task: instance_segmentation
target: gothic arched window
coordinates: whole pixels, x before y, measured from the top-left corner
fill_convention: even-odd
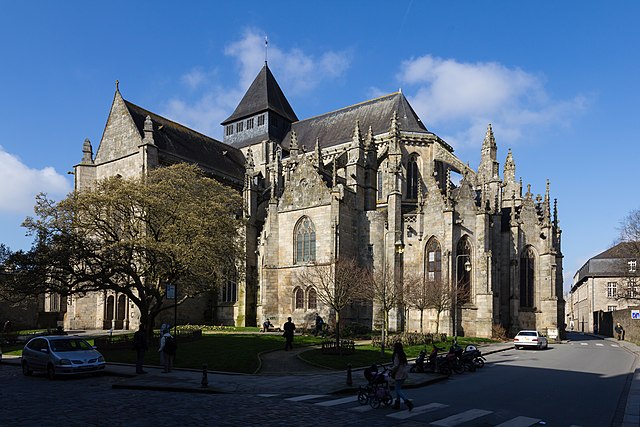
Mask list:
[[[430,239],[426,246],[425,261],[425,267],[426,277],[425,277],[427,281],[441,281],[441,248],[438,241],[435,237]]]
[[[417,199],[418,195],[419,186],[419,174],[417,160],[416,155],[412,155],[409,159],[407,166],[407,186],[406,199]]]
[[[310,218],[305,216],[299,221],[294,230],[295,254],[294,263],[297,264],[311,262],[315,261],[316,257],[316,238],[315,227]]]
[[[307,292],[307,297],[308,301],[307,308],[310,309],[316,309],[317,307],[317,291],[313,288],[309,288]]]
[[[459,240],[457,247],[456,266],[457,290],[458,294],[457,298],[459,303],[465,303],[471,301],[471,271],[472,267],[471,250],[471,246],[468,237],[464,237]]]
[[[295,309],[304,309],[304,292],[301,288],[297,288],[294,292],[295,302]]]
[[[534,306],[534,295],[535,273],[535,254],[532,248],[528,247],[523,253],[520,259],[520,307],[533,308]]]

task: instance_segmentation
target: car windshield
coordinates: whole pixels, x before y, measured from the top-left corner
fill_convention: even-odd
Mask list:
[[[527,331],[523,332],[519,332],[518,335],[521,336],[537,336],[537,334],[536,332],[532,332]]]
[[[51,348],[55,352],[65,352],[74,351],[91,350],[92,346],[84,340],[80,339],[66,339],[64,340],[54,340],[50,341]]]

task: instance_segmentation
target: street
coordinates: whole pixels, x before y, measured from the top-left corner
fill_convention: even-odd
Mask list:
[[[551,345],[548,350],[509,350],[488,355],[486,366],[474,373],[468,372],[426,387],[408,389],[407,393],[416,405],[413,411],[397,411],[383,407],[376,409],[358,403],[355,395],[297,395],[288,393],[206,394],[114,389],[112,385],[121,382],[122,378],[109,376],[66,378],[50,381],[42,376],[24,377],[18,366],[0,365],[0,425],[42,426],[57,425],[131,425],[135,426],[156,425],[292,426],[297,425],[309,426],[366,424],[372,426],[400,425],[467,426],[529,426],[534,425],[599,427],[619,424],[620,409],[626,401],[625,385],[635,362],[635,355],[619,346],[617,342],[574,334],[571,342]],[[354,376],[355,385],[364,384],[365,379]]]

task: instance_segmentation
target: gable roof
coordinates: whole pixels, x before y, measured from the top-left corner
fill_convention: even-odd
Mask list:
[[[239,150],[224,143],[204,135],[177,123],[151,112],[125,100],[125,104],[141,137],[144,137],[144,124],[146,117],[150,116],[153,123],[153,135],[154,143],[158,147],[160,158],[170,162],[178,160],[196,164],[219,178],[237,182],[236,184],[242,185],[244,178],[244,156]]]
[[[224,125],[268,110],[273,111],[289,121],[294,122],[298,120],[297,117],[273,75],[265,62],[265,64],[247,91],[237,107],[230,117],[220,124]]]
[[[628,271],[627,261],[639,258],[638,248],[638,244],[633,242],[622,242],[589,259],[578,271],[574,276],[575,285],[573,286],[572,291],[587,279],[591,277],[623,277],[629,274]]]
[[[292,128],[297,134],[299,145],[309,151],[315,146],[316,139],[318,139],[322,148],[340,144],[351,141],[356,124],[359,120],[361,132],[366,133],[370,125],[375,136],[389,131],[393,114],[397,112],[399,129],[406,132],[430,133],[415,112],[402,92],[397,92],[307,119],[293,123]],[[290,133],[283,139],[283,145],[288,148],[290,141]]]

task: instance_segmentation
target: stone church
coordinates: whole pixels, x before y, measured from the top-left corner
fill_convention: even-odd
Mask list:
[[[557,334],[563,323],[561,231],[555,201],[551,201],[548,181],[543,195],[535,195],[516,178],[516,162],[509,150],[500,176],[496,142],[491,124],[487,126],[477,172],[455,156],[453,147],[425,126],[401,91],[302,120],[297,117],[266,62],[233,113],[223,122],[224,142],[215,140],[124,100],[118,87],[96,155],[90,141],[84,141],[82,161],[75,167],[75,186],[80,190],[109,175],[134,176],[153,168],[180,162],[196,163],[211,176],[242,193],[245,202],[246,228],[246,257],[242,264],[241,280],[231,280],[207,301],[194,302],[180,313],[178,322],[255,325],[267,318],[279,326],[290,316],[299,327],[311,326],[315,312],[330,320],[333,314],[323,304],[314,286],[299,282],[299,272],[316,263],[330,262],[340,257],[356,258],[361,265],[385,272],[401,288],[410,274],[441,282],[449,288],[466,290],[465,296],[442,314],[440,332],[491,337],[493,325],[500,325],[511,333],[524,328]],[[65,319],[65,328],[137,328],[137,312],[125,296],[105,293],[70,298]],[[379,329],[381,312],[369,302],[361,302],[346,308],[340,319]],[[420,330],[420,314],[407,302],[391,312],[391,330]],[[425,311],[424,331],[435,330],[435,312]]]

